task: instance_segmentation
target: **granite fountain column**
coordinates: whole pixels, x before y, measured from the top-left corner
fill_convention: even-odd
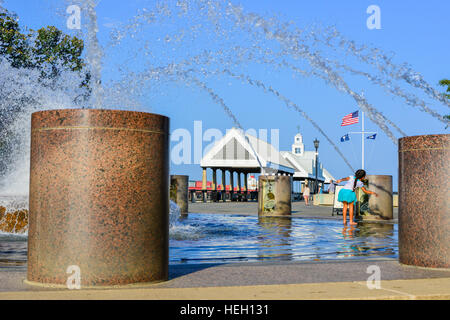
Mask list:
[[[171,175],[170,195],[170,199],[176,203],[180,209],[180,214],[187,216],[188,212],[188,202],[189,176],[185,175]]]
[[[269,175],[260,175],[258,182],[258,216],[282,216],[291,215],[291,176]]]
[[[403,264],[423,267],[442,268],[450,268],[450,199],[449,195],[450,187],[450,135],[445,133],[440,135],[427,135],[406,137],[399,139],[398,155],[399,159],[399,262]]]
[[[393,219],[393,190],[392,175],[367,175],[368,185],[368,189],[377,193],[378,197],[373,196],[369,196],[368,205],[368,213],[376,216],[382,218],[380,219],[389,220]]]
[[[169,154],[169,118],[160,115],[138,112],[111,110],[79,109],[68,109],[36,112],[32,116],[30,185],[29,205],[30,217],[28,240],[28,266],[27,283],[65,286],[72,266],[78,268],[82,287],[110,286],[162,281],[168,279]]]

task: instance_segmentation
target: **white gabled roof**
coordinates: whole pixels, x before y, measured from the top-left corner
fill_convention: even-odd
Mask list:
[[[293,178],[299,177],[297,178],[315,178],[315,168],[314,164],[315,158],[315,152],[308,152],[308,154],[304,153],[301,157],[291,152],[285,151],[280,152],[284,158],[285,157],[294,167],[296,171]],[[318,174],[318,179],[322,181],[326,180],[326,178],[323,174],[323,167],[319,165]],[[314,158],[311,158],[312,153],[314,156]],[[320,165],[320,161],[319,164]]]
[[[232,128],[218,141],[214,145],[205,155],[200,162],[200,166],[206,168],[235,168],[248,169],[249,172],[259,172],[260,167],[264,168],[265,173],[276,173],[279,171],[294,174],[294,177],[301,178],[315,178],[315,151],[304,151],[301,156],[289,151],[279,151],[271,144],[252,135],[248,134],[244,135],[243,131],[236,128]],[[318,175],[318,179],[327,183],[335,179],[319,162]]]
[[[292,153],[287,151],[284,151],[280,152],[283,157],[288,160],[295,169],[295,172],[294,177],[308,177],[308,172],[310,171],[308,167],[300,165],[298,160],[296,156]]]
[[[289,173],[295,173],[294,166],[288,161],[270,144],[249,134],[244,135],[243,131],[236,128],[231,128],[223,138],[216,143],[202,159],[200,163],[201,167],[220,168],[234,167],[239,168],[259,168],[262,166],[266,172],[276,172],[277,170]]]

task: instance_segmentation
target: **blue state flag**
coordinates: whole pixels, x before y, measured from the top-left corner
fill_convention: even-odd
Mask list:
[[[341,142],[349,141],[350,140],[349,135],[350,134],[347,134],[341,137]]]
[[[372,135],[367,137],[366,139],[370,139],[375,140],[376,139],[376,135],[378,134],[374,134]]]

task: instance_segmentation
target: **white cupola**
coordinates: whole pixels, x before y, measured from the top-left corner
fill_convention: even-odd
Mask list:
[[[296,154],[294,155],[302,156],[304,152],[304,149],[303,138],[300,132],[296,134],[294,138],[294,144],[292,144],[292,153]]]

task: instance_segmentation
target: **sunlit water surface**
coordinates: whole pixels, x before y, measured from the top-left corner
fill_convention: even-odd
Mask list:
[[[170,264],[191,263],[210,263],[256,261],[293,261],[308,260],[313,261],[331,259],[363,259],[380,257],[389,258],[398,258],[398,233],[396,224],[361,223],[354,227],[343,227],[341,220],[327,219],[281,218],[259,218],[255,216],[212,214],[189,214],[188,218],[173,223],[170,228]],[[0,267],[19,266],[26,267],[27,251],[27,235],[0,234]]]
[[[342,259],[384,257],[396,258],[398,253],[398,241],[397,224],[382,224],[366,223],[353,227],[344,227],[341,220],[327,219],[281,218],[259,218],[255,216],[245,216],[210,214],[189,214],[188,218],[179,222],[171,228],[170,253],[170,263],[227,262],[239,261],[284,260],[305,260]]]

